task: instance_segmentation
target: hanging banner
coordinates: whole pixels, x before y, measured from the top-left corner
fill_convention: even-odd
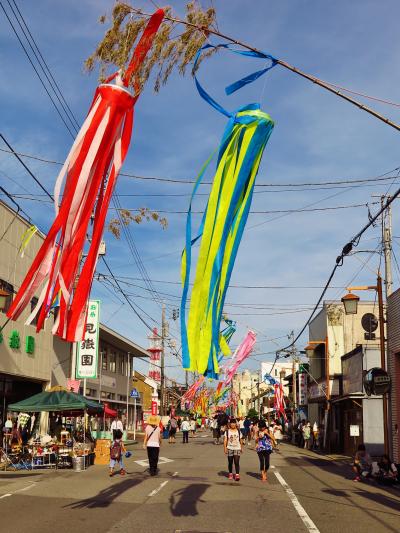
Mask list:
[[[97,378],[99,338],[99,324],[100,304],[100,300],[89,300],[84,340],[76,343],[77,345],[76,378],[84,379],[87,378]]]

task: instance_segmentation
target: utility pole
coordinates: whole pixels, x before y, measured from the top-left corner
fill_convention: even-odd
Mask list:
[[[165,304],[162,305],[162,315],[161,338],[161,367],[160,372],[161,376],[160,397],[160,413],[162,417],[164,414],[164,410],[165,380],[165,346],[166,328],[165,307]]]
[[[290,351],[292,359],[292,391],[293,399],[292,406],[293,404],[292,411],[292,424],[294,428],[296,422],[297,408],[297,373],[296,369],[297,357],[297,352],[296,348],[294,344],[294,331],[292,330],[289,336],[288,336],[291,342],[291,347]]]
[[[258,371],[257,388],[257,406],[258,416],[260,416],[260,386],[261,374],[261,370]]]
[[[385,295],[387,300],[388,296],[392,293],[393,284],[392,277],[392,266],[391,262],[392,256],[392,216],[391,205],[389,205],[386,210],[386,211],[382,213],[382,243],[384,255],[385,265]],[[381,207],[383,208],[386,201],[390,199],[390,196],[381,195]]]
[[[386,353],[385,344],[384,309],[382,289],[382,280],[380,274],[378,274],[377,283],[377,290],[379,313],[379,322],[380,340],[381,362],[381,368],[386,371]],[[384,438],[384,450],[385,454],[389,454],[389,444],[388,421],[388,417],[387,394],[382,394],[383,412]]]

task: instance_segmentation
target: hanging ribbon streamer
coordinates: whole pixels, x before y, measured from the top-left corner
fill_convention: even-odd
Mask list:
[[[38,230],[38,228],[34,225],[32,225],[24,232],[21,238],[21,243],[18,251],[20,255],[21,258],[25,257],[24,256],[25,250],[33,236],[35,235]]]
[[[278,383],[274,385],[274,408],[276,412],[276,414],[280,414],[284,419],[286,421],[287,419],[285,410],[286,406],[284,398],[284,394],[283,387],[281,383]]]
[[[216,171],[207,205],[197,236],[192,237],[191,209],[193,200],[211,158],[203,166],[194,186],[187,217],[186,234],[186,244],[182,258],[182,275],[183,289],[181,305],[181,322],[183,365],[185,369],[198,372],[214,378],[218,378],[218,357],[221,351],[220,326],[226,294],[239,246],[250,209],[256,177],[263,152],[273,128],[274,123],[268,115],[261,111],[258,104],[250,104],[232,113],[227,111],[210,96],[195,78],[196,85],[200,94],[209,104],[229,118],[218,152]],[[271,60],[270,66],[231,85],[227,90],[230,93],[253,81],[274,66],[274,58],[261,54],[233,51],[239,54]],[[191,267],[191,248],[199,239],[200,244],[195,277],[190,300],[190,306],[186,323],[186,308],[188,296]],[[207,44],[197,55],[194,68],[196,68],[201,51],[211,46]],[[229,49],[228,44],[222,47]]]
[[[236,372],[239,367],[243,362],[252,352],[256,342],[256,333],[250,330],[245,337],[240,345],[235,352],[232,365],[227,369],[224,384],[229,385],[233,378]]]
[[[82,339],[86,320],[87,304],[95,270],[108,207],[117,177],[128,151],[133,125],[133,112],[139,93],[134,96],[127,90],[131,79],[139,68],[151,46],[155,35],[164,17],[164,11],[160,8],[150,19],[136,48],[129,66],[123,78],[118,72],[97,88],[91,108],[57,179],[55,187],[55,201],[56,217],[7,314],[13,321],[19,317],[37,291],[43,287],[34,317],[38,311],[37,331],[41,330],[56,296],[60,293],[59,312],[52,331],[65,340],[74,341]],[[90,245],[80,275],[79,270],[90,219],[93,213],[94,217]],[[63,198],[59,207],[59,199],[64,179],[65,183]],[[116,85],[108,83],[115,78]]]
[[[236,322],[226,318],[223,319],[227,325],[220,333],[220,346],[221,352],[218,357],[219,364],[223,358],[231,355],[231,351],[229,347],[229,343],[232,337],[236,330]]]

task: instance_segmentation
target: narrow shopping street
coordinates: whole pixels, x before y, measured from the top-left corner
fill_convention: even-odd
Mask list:
[[[253,449],[247,447],[241,459],[241,481],[228,481],[226,460],[222,446],[215,446],[208,433],[201,433],[195,438],[191,438],[188,445],[183,445],[179,437],[176,444],[163,443],[161,450],[160,471],[158,477],[150,477],[146,471],[144,450],[138,445],[131,446],[133,456],[126,461],[128,474],[124,477],[117,475],[109,479],[107,466],[93,466],[84,472],[62,471],[2,472],[0,476],[0,510],[2,518],[2,532],[28,531],[32,533],[63,532],[69,531],[114,532],[143,531],[147,533],[201,532],[214,533],[264,532],[273,529],[295,532],[318,531],[325,533],[348,531],[354,533],[370,531],[379,532],[399,532],[400,514],[400,491],[396,489],[385,489],[374,483],[354,483],[346,458],[322,456],[310,451],[305,451],[288,444],[281,446],[281,452],[272,454],[269,482],[265,484],[258,479],[258,459]]]

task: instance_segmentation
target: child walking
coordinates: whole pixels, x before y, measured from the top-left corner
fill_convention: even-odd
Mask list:
[[[240,480],[240,456],[242,452],[242,444],[240,432],[238,428],[237,423],[235,418],[230,418],[229,425],[225,433],[224,442],[224,451],[228,458],[229,479],[233,479],[233,462],[235,466],[235,480],[238,481]]]
[[[260,464],[261,480],[265,483],[267,480],[267,472],[269,468],[270,464],[270,455],[276,445],[275,439],[268,429],[264,420],[261,420],[259,423],[258,433],[256,437],[256,449],[259,459]]]
[[[126,473],[123,464],[123,454],[126,450],[122,440],[123,433],[118,428],[115,432],[115,436],[110,449],[110,455],[109,476],[112,477],[114,473],[114,468],[116,463],[118,462],[120,467],[120,474],[123,475]]]

